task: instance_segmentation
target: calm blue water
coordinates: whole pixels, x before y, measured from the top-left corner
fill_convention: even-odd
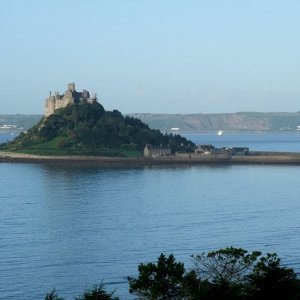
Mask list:
[[[211,144],[218,148],[225,147],[249,147],[253,151],[272,151],[295,152],[300,152],[300,133],[294,132],[296,133],[245,133],[241,134],[227,133],[221,136],[217,136],[216,134],[184,134],[184,136],[192,141],[197,144]]]
[[[137,267],[140,262],[154,261],[161,252],[174,253],[177,259],[185,262],[187,266],[191,265],[189,255],[229,246],[244,247],[250,250],[261,250],[265,252],[277,252],[286,264],[300,270],[300,223],[299,216],[300,208],[299,193],[300,166],[230,166],[160,167],[129,169],[113,169],[85,166],[22,164],[11,164],[1,163],[0,168],[0,247],[0,294],[2,299],[42,299],[54,286],[61,296],[71,299],[102,279],[108,290],[116,289],[116,293],[123,299],[130,299],[126,276],[137,274]],[[242,146],[250,146],[252,150],[265,142],[265,147],[277,152],[284,145],[293,152],[300,148],[300,144],[297,140],[298,135],[277,135],[253,135],[245,137],[233,135],[231,141],[240,141]],[[196,142],[202,141],[203,135],[190,136]],[[278,148],[273,148],[278,136]]]

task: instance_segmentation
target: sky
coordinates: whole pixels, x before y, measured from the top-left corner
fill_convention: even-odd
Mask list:
[[[68,82],[75,82],[77,91],[84,89],[97,94],[99,102],[108,110],[117,109],[123,113],[225,113],[246,111],[267,112],[300,112],[300,1],[296,0],[180,0],[16,0],[0,0],[0,114],[43,114],[45,99],[51,91],[65,92]]]

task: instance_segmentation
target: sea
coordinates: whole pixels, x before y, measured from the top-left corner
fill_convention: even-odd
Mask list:
[[[190,255],[232,246],[244,248],[250,251],[259,250],[265,253],[277,253],[282,259],[282,263],[300,272],[300,165],[236,165],[158,166],[131,168],[111,168],[87,165],[0,163],[0,299],[44,299],[46,293],[55,288],[59,296],[69,300],[100,283],[104,283],[107,291],[115,290],[115,294],[122,299],[133,299],[128,290],[127,276],[137,276],[139,263],[154,262],[161,253],[173,254],[178,261],[184,262],[187,269],[194,267]],[[225,133],[221,136],[211,134],[182,134],[197,144],[211,144],[217,147],[237,146],[248,147],[253,150],[300,152],[300,133]],[[0,134],[0,142],[12,139],[12,135]]]

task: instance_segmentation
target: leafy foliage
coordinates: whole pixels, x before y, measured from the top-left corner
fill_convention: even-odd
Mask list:
[[[176,261],[173,255],[169,255],[167,258],[163,253],[158,258],[157,263],[140,264],[138,268],[139,272],[138,278],[128,277],[129,285],[130,287],[129,292],[137,295],[141,299],[159,299],[163,300],[172,299],[183,299],[184,297],[183,280],[185,271],[184,264]]]
[[[138,296],[138,299],[162,299],[217,300],[265,300],[270,299],[281,300],[285,299],[290,300],[300,299],[300,284],[293,270],[280,265],[280,260],[276,254],[269,254],[261,257],[261,252],[255,251],[251,253],[243,249],[231,247],[194,256],[192,256],[195,266],[191,271],[186,272],[183,263],[177,262],[172,254],[168,258],[162,253],[156,263],[140,264],[138,268],[139,274],[138,278],[133,278],[129,277],[130,292]]]
[[[119,300],[119,298],[113,296],[114,292],[109,293],[105,291],[103,283],[99,285],[97,287],[97,285],[92,288],[93,289],[87,290],[85,291],[82,296],[76,297],[75,296],[75,300]]]
[[[141,152],[146,144],[170,146],[172,152],[186,150],[191,151],[195,145],[179,135],[163,134],[158,130],[150,129],[147,124],[143,123],[141,120],[130,117],[124,117],[118,110],[110,111],[105,111],[102,105],[98,103],[82,103],[80,104],[73,104],[57,110],[54,114],[44,118],[35,126],[30,129],[26,134],[21,134],[13,141],[5,144],[0,147],[3,149],[7,149],[12,151],[17,150],[45,149],[46,144],[49,150],[58,149],[80,153],[88,153],[93,154],[105,150],[109,152],[113,149],[118,149],[135,150]],[[61,141],[55,145],[50,143],[53,139]]]
[[[193,295],[196,295],[195,299],[199,298],[200,299],[244,299],[245,293],[245,276],[251,273],[254,267],[254,263],[261,254],[261,252],[255,251],[251,253],[243,249],[230,247],[207,253],[203,253],[199,255],[191,255],[194,263],[194,270],[198,277],[201,294],[196,289],[192,290]]]
[[[231,247],[194,256],[192,256],[195,267],[191,270],[187,272],[182,262],[177,262],[175,258],[172,254],[167,257],[163,253],[158,257],[157,262],[141,263],[138,267],[138,277],[128,277],[129,287],[130,293],[135,294],[139,299],[148,300],[270,300],[300,300],[300,282],[294,270],[281,265],[280,260],[276,254],[268,254],[262,257],[260,252],[256,251],[249,253],[245,249]],[[86,291],[81,295],[73,299],[78,300],[119,300],[119,298],[114,296],[114,292],[109,293],[105,291],[103,283],[95,286],[91,289]],[[46,295],[45,300],[62,300],[54,290]]]
[[[100,283],[102,284],[96,285],[91,289],[86,290],[83,294],[79,296],[74,298],[76,300],[119,300],[119,298],[118,297],[114,297],[114,292],[109,293],[105,291],[104,286],[104,284]],[[54,288],[49,294],[48,292],[44,299],[47,300],[64,300],[64,298],[60,298],[57,294]]]
[[[231,247],[229,248],[221,249],[217,251],[212,251],[207,254],[203,253],[195,256],[193,254],[192,256],[195,266],[195,270],[201,279],[206,279],[215,283],[222,282],[235,282],[240,281],[244,278],[245,274],[249,273],[253,267],[254,263],[261,254],[261,252],[256,251],[249,254],[246,250],[239,248],[235,248]]]
[[[247,278],[249,285],[249,292],[251,296],[251,299],[263,300],[264,299],[272,299],[276,300],[283,299],[300,299],[300,294],[299,283],[296,278],[296,274],[293,269],[287,268],[280,265],[280,258],[275,254],[268,254],[264,257],[262,257],[255,267],[252,273],[247,276]]]
[[[64,300],[64,299],[58,296],[54,288],[50,293],[47,293],[44,299],[47,300]]]

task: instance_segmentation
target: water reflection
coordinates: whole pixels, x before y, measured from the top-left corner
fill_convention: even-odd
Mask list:
[[[189,254],[230,246],[244,247],[250,250],[261,250],[265,252],[278,252],[285,262],[296,266],[299,260],[300,230],[298,212],[300,208],[299,197],[300,188],[298,182],[300,175],[300,168],[291,166],[157,166],[138,168],[100,168],[96,166],[76,165],[62,165],[0,164],[1,191],[0,230],[0,264],[4,271],[0,273],[1,284],[0,291],[4,298],[42,299],[46,292],[55,287],[62,296],[72,299],[86,288],[103,280],[109,284],[108,289],[117,287],[117,294],[128,300],[128,287],[124,279],[127,275],[135,275],[138,263],[155,260],[161,252],[174,253],[178,259],[190,265]]]

